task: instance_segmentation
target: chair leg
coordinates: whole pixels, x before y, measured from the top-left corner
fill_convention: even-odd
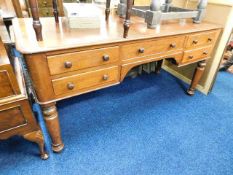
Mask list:
[[[129,29],[130,27],[130,22],[131,12],[133,4],[133,0],[127,0],[127,3],[126,16],[124,23],[124,32],[123,37],[126,38],[127,38]]]
[[[106,0],[106,5],[105,14],[105,18],[107,22],[109,20],[110,8],[111,0]]]
[[[57,0],[54,0],[52,1],[53,5],[53,13],[55,18],[55,22],[58,23],[59,23],[59,14],[57,4]]]
[[[42,26],[39,19],[39,15],[38,4],[37,0],[29,0],[29,7],[30,5],[33,21],[33,27],[36,34],[37,41],[41,41],[43,40],[42,33]]]

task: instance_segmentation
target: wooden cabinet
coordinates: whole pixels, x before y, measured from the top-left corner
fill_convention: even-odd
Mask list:
[[[31,109],[31,107],[27,98],[26,92],[24,88],[23,78],[19,63],[19,62],[16,58],[15,63],[16,68],[14,73],[3,44],[0,39],[0,139],[6,139],[13,136],[17,135],[21,136],[30,141],[37,143],[39,147],[42,160],[43,159],[47,159],[48,156],[44,149],[44,140],[42,132],[38,125],[36,120]]]

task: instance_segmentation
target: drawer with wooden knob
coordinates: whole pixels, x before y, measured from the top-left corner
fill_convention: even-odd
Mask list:
[[[181,64],[183,64],[193,62],[204,59],[205,58],[211,57],[210,56],[212,50],[212,46],[207,46],[209,47],[206,47],[198,49],[185,51],[184,54],[183,58],[181,62]]]
[[[218,35],[218,31],[214,31],[210,32],[207,32],[201,33],[190,35],[188,37],[187,42],[185,48],[187,49],[203,46],[210,45],[214,44],[216,40]]]
[[[54,90],[55,95],[58,95],[70,93],[80,93],[84,91],[94,90],[95,89],[99,87],[102,87],[110,85],[119,82],[119,70],[118,66],[114,66],[112,67],[98,70],[74,75],[67,77],[52,80],[52,82]]]
[[[137,57],[149,56],[150,55],[166,52],[179,50],[183,49],[184,42],[185,40],[185,36],[180,36],[176,37],[171,37],[162,39],[147,41],[143,41],[131,44],[129,44],[121,46],[121,49],[122,59],[125,60]]]
[[[53,75],[72,71],[79,70],[87,68],[109,64],[119,61],[119,47],[117,46],[115,47],[111,47],[85,51],[70,53],[57,55],[53,56],[49,56],[47,57],[49,69],[50,69],[50,74]]]
[[[39,8],[44,7],[42,8],[47,7],[52,7],[52,0],[38,0],[38,6]]]
[[[42,17],[49,17],[53,16],[53,8],[39,8],[39,15]]]

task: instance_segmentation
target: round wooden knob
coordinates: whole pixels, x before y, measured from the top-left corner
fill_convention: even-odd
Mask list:
[[[171,49],[172,48],[176,48],[176,44],[175,43],[171,43],[173,44],[170,44]]]
[[[187,57],[190,59],[193,59],[193,56],[191,55]]]
[[[208,51],[204,51],[203,53],[204,55],[208,55]]]
[[[140,48],[138,51],[140,52],[138,53],[144,53],[145,51],[145,49],[144,48]]]
[[[64,64],[65,68],[71,68],[72,66],[72,62],[68,61],[67,60]]]
[[[103,61],[109,61],[109,57],[110,59],[109,55],[104,55],[103,57]]]
[[[194,40],[193,43],[194,44],[198,44],[198,40]]]
[[[208,38],[208,42],[211,42],[212,40],[212,38]]]
[[[68,83],[67,85],[67,89],[72,90],[74,89],[75,85],[72,83]]]
[[[45,0],[43,3],[44,5],[42,6],[46,7],[47,6],[47,2]],[[47,11],[46,13],[48,13]]]
[[[103,80],[108,80],[109,78],[109,76],[107,75],[103,75]]]

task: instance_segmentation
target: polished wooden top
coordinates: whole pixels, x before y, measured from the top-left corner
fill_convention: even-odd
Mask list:
[[[64,49],[81,47],[86,46],[91,46],[103,44],[107,44],[128,41],[166,36],[183,34],[187,33],[205,31],[214,29],[221,28],[221,26],[209,23],[203,22],[200,24],[195,24],[188,20],[185,24],[181,24],[176,21],[170,21],[162,24],[159,29],[148,29],[146,24],[142,18],[136,17],[131,17],[131,24],[129,32],[129,35],[127,39],[123,38],[123,19],[119,18],[117,15],[111,14],[109,19],[109,23],[105,23],[105,15],[102,16],[101,25],[100,29],[69,29],[66,18],[60,18],[57,26],[53,17],[49,18],[40,18],[42,25],[42,29],[43,41],[38,42],[36,39],[36,36],[32,26],[32,19],[28,18],[17,19],[17,18],[13,20],[13,26],[15,34],[15,40],[17,49],[22,53],[27,54],[34,53],[45,52]]]

